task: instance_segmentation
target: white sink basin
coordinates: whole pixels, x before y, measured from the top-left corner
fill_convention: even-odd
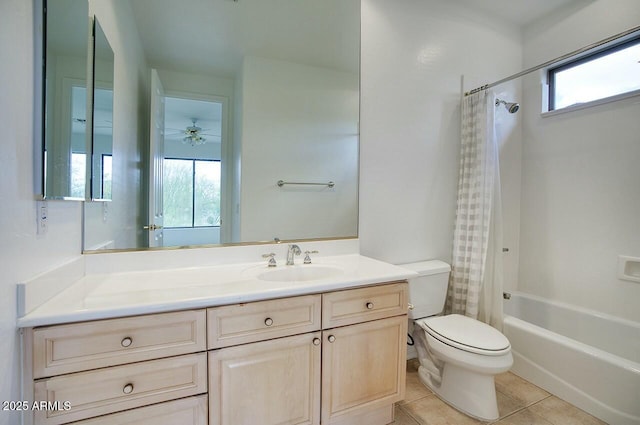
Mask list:
[[[267,281],[284,281],[288,282],[293,281],[308,281],[319,280],[338,276],[343,273],[342,269],[336,267],[324,265],[306,265],[284,266],[265,271],[257,275],[257,279]]]

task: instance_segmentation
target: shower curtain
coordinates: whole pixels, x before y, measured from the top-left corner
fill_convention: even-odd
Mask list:
[[[453,313],[462,314],[482,321],[500,329],[502,328],[502,224],[499,167],[499,151],[495,134],[494,120],[495,116],[495,97],[493,93],[484,90],[465,97],[462,102],[461,143],[460,165],[452,258],[452,271],[450,277],[445,314]]]

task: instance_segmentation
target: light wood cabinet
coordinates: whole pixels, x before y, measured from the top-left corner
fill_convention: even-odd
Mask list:
[[[320,406],[321,336],[320,332],[305,334],[212,351],[209,354],[209,397],[210,425],[254,425],[297,424],[318,425],[320,421]]]
[[[404,398],[405,376],[407,320],[406,316],[397,316],[323,331],[322,368],[323,373],[322,386],[322,425],[338,423],[347,416],[374,410],[398,402]]]
[[[33,366],[24,374],[33,385],[33,400],[51,403],[68,401],[71,409],[36,411],[26,417],[25,425],[58,425],[70,423],[81,425],[179,424],[192,425],[385,425],[393,421],[393,404],[404,397],[407,318],[407,282],[392,282],[361,288],[203,309],[44,327],[26,330],[25,349],[27,362]]]
[[[55,425],[78,421],[89,424],[170,423],[207,424],[207,405],[202,409],[202,400],[190,397],[207,393],[206,310],[188,310],[175,312],[42,327],[27,330],[25,349],[28,353],[26,357],[33,366],[24,374],[33,380],[33,399],[55,408],[36,410],[25,417],[25,425]],[[164,419],[151,421],[153,417],[172,417],[175,422],[168,422]],[[171,401],[186,398],[186,402],[176,403]],[[139,411],[135,408],[156,404]],[[166,406],[162,402],[174,403]]]
[[[209,399],[210,425],[233,425],[320,424],[326,425],[387,424],[393,420],[393,404],[404,398],[407,324],[407,282],[397,282],[389,284],[322,294],[322,331],[215,350],[209,352]],[[209,347],[213,336],[228,334],[229,341],[236,334],[246,339],[264,338],[264,311],[275,314],[277,310],[267,302],[208,309]],[[320,306],[302,297],[280,300],[283,332],[294,332],[312,324],[306,306]],[[212,332],[215,322],[222,325],[218,329],[230,329],[226,333],[218,330]],[[305,323],[304,326],[289,326],[296,323]]]

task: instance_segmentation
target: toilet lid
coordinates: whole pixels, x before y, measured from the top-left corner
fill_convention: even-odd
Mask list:
[[[486,324],[468,317],[456,314],[434,317],[420,320],[420,326],[432,336],[444,343],[469,352],[487,355],[500,355],[510,350],[510,344],[507,338],[500,332],[494,328]]]

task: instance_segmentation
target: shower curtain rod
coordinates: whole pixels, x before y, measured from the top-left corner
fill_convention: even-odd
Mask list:
[[[640,26],[637,26],[626,31],[604,39],[556,58],[504,78],[489,84],[487,84],[464,93],[465,96],[487,89],[536,71],[567,59],[616,40],[627,36],[636,32],[640,31]]]

